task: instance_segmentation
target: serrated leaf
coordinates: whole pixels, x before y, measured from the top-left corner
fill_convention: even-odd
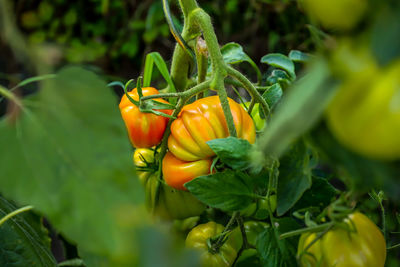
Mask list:
[[[295,71],[295,67],[293,62],[286,56],[282,54],[276,53],[272,53],[266,55],[261,58],[261,63],[264,63],[272,66],[278,68],[282,69],[288,72],[288,73],[292,78],[296,78]]]
[[[47,231],[42,224],[42,221],[40,217],[31,212],[25,212],[8,219],[5,223],[0,226],[0,266],[7,266],[11,267],[28,266],[37,267],[48,266],[57,266],[56,261],[51,252],[50,247],[50,239]],[[18,208],[12,203],[0,196],[0,218],[1,218]]]
[[[270,227],[266,229],[263,233],[261,233],[257,239],[256,246],[261,256],[262,266],[267,267],[288,267],[297,266],[296,257],[296,251],[297,239],[285,239],[281,240],[279,237],[280,234],[290,229],[291,230],[298,227],[296,222],[289,218],[285,218],[280,220],[276,220],[274,227]]]
[[[277,214],[280,216],[287,212],[300,198],[305,191],[311,187],[312,181],[312,174],[310,166],[310,155],[304,142],[301,140],[294,145],[284,154],[280,160],[278,190],[277,197]]]
[[[214,208],[220,209],[224,211],[238,211],[248,206],[253,200],[254,195],[252,191],[250,177],[245,174],[229,170],[205,176],[200,176],[185,184],[185,187],[197,198],[204,203]]]
[[[131,264],[136,256],[132,237],[133,222],[140,223],[135,217],[145,219],[145,214],[137,206],[144,197],[131,161],[132,152],[123,122],[120,116],[116,102],[116,97],[105,83],[93,73],[78,67],[69,67],[61,70],[54,79],[45,81],[38,94],[24,100],[27,111],[21,113],[14,126],[4,119],[0,121],[0,145],[2,149],[0,155],[0,187],[3,193],[22,204],[30,203],[47,217],[55,228],[62,232],[67,238],[79,244],[79,253],[85,259],[96,259],[96,264],[114,265]]]
[[[251,144],[246,140],[233,137],[226,137],[228,138],[214,139],[207,142],[207,143],[220,159],[224,163],[231,167],[231,168],[239,170],[243,170],[249,168],[249,152],[252,148]]]

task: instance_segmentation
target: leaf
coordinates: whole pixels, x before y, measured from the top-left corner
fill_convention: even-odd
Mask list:
[[[30,83],[36,82],[48,79],[51,79],[55,77],[55,75],[53,74],[44,74],[46,75],[37,76],[26,79],[17,84],[14,88],[21,87],[26,85]]]
[[[226,137],[228,138],[214,139],[207,142],[207,143],[220,159],[224,163],[233,169],[242,170],[249,168],[249,160],[250,160],[248,156],[250,151],[252,147],[250,143],[246,140],[233,137]]]
[[[298,227],[297,223],[293,219],[287,218],[282,218],[284,219],[278,220],[274,223],[274,227],[269,227],[262,233],[257,237],[256,247],[259,252],[261,256],[262,266],[267,267],[288,267],[297,266],[296,257],[296,252],[297,240],[294,238],[281,240],[279,237],[280,234]]]
[[[400,36],[400,23],[399,19],[400,13],[400,8],[400,7],[387,9],[380,13],[375,22],[372,28],[371,45],[372,50],[378,61],[381,65],[386,65],[393,61],[393,59],[400,57],[400,39],[397,37]]]
[[[137,208],[144,196],[131,161],[132,151],[116,102],[116,97],[105,83],[94,74],[78,67],[69,67],[61,70],[54,79],[46,80],[38,94],[24,100],[26,107],[31,109],[21,114],[13,126],[6,120],[0,120],[0,145],[2,149],[0,155],[0,187],[3,194],[22,204],[30,203],[48,218],[52,225],[68,238],[79,245],[79,253],[88,265],[129,265],[135,260],[133,231],[135,224],[140,224],[146,217],[143,209]]]
[[[153,70],[153,65],[155,64],[158,69],[165,80],[168,83],[169,87],[169,92],[176,92],[176,90],[172,80],[170,76],[169,71],[165,62],[161,55],[157,52],[153,52],[148,54],[147,53],[145,64],[143,77],[143,87],[147,87],[150,86]]]
[[[268,104],[272,110],[282,97],[283,93],[282,88],[279,83],[275,83],[275,84],[269,87],[262,95],[262,96]],[[265,116],[261,108],[260,107],[261,114],[264,119]]]
[[[232,42],[225,44],[221,49],[222,56],[224,61],[229,64],[238,64],[244,62],[248,62],[253,68],[256,72],[258,81],[261,81],[261,73],[259,69],[255,63],[243,50],[242,46],[236,43]]]
[[[22,266],[36,266],[40,267],[45,266],[58,266],[50,250],[50,239],[47,231],[42,224],[42,221],[40,217],[31,212],[25,212],[8,219],[5,223],[0,226],[0,266],[13,266],[17,267]],[[18,208],[15,205],[0,196],[0,218],[1,218]]]
[[[250,184],[250,177],[242,173],[226,170],[226,171],[204,176],[200,176],[185,184],[185,187],[197,198],[204,203],[214,208],[220,209],[224,211],[238,211],[248,206],[253,200],[253,193]]]
[[[297,50],[291,50],[288,57],[289,57],[290,60],[294,62],[299,62],[304,63],[309,61],[310,59],[310,55],[307,54]]]
[[[297,210],[309,207],[318,207],[322,210],[331,203],[339,191],[330,184],[327,179],[318,177],[312,177],[312,185],[310,189],[306,190],[300,199],[293,208],[293,210]]]
[[[312,183],[310,163],[310,156],[306,146],[303,140],[301,140],[294,145],[284,154],[280,160],[278,188],[277,195],[277,212],[278,216],[281,216],[289,210],[300,198],[305,191],[310,188]]]
[[[300,79],[297,83],[293,84],[292,88],[284,95],[269,124],[268,131],[265,131],[259,139],[258,146],[264,155],[272,155],[279,157],[288,146],[298,137],[310,128],[322,114],[326,106],[334,94],[336,88],[334,82],[329,79],[329,70],[325,61],[318,60],[314,63],[309,70],[307,75]],[[254,166],[258,166],[263,164],[264,158],[257,153],[253,157]]]
[[[266,55],[261,58],[261,63],[269,64],[270,65],[274,67],[282,69],[288,72],[291,77],[294,78],[296,77],[294,63],[286,56],[282,54],[276,53],[271,53]]]

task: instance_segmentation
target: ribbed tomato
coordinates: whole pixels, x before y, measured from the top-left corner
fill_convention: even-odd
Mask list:
[[[189,181],[196,177],[203,175],[209,174],[212,161],[211,159],[205,159],[194,161],[186,162],[188,161],[183,161],[175,157],[172,153],[168,152],[165,156],[162,163],[163,175],[164,181],[170,186],[182,190],[186,190],[184,184]]]
[[[188,161],[194,161],[213,157],[215,154],[205,142],[219,138],[225,138],[229,136],[228,128],[218,95],[204,98],[200,99],[184,107],[176,119],[171,126],[171,134],[168,140],[168,147],[171,153],[181,160]],[[236,129],[238,138],[242,138],[247,140],[251,143],[255,143],[255,127],[253,121],[242,106],[233,100],[228,98],[231,111]]]
[[[130,140],[133,146],[137,148],[148,148],[159,144],[165,131],[168,122],[168,118],[150,113],[145,113],[140,111],[138,106],[134,105],[125,94],[124,94],[119,105],[119,108],[127,129]],[[145,87],[141,89],[144,96],[160,94],[157,89],[150,87]],[[138,93],[136,88],[127,94],[135,100],[139,101]],[[166,114],[171,115],[172,110],[159,110]],[[168,103],[168,102],[160,98],[153,100],[164,103]]]

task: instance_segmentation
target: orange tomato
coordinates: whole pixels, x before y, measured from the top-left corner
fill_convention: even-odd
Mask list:
[[[119,108],[127,129],[130,140],[133,146],[137,148],[148,148],[156,145],[160,143],[169,119],[166,117],[160,116],[150,113],[145,113],[140,111],[138,106],[134,105],[124,94],[119,105]],[[159,94],[157,89],[150,87],[144,87],[142,90],[144,96]],[[139,98],[136,88],[127,94],[138,102]],[[166,114],[171,115],[172,110],[159,110]],[[168,102],[160,98],[153,100],[164,103],[168,103]]]

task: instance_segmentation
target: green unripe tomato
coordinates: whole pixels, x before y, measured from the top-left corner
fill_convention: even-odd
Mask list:
[[[186,239],[185,245],[189,248],[193,248],[197,250],[201,253],[200,258],[202,267],[231,267],[236,258],[238,250],[237,245],[238,241],[238,236],[230,234],[226,240],[217,252],[212,252],[209,246],[210,244],[209,239],[217,236],[224,230],[224,226],[211,221],[205,224],[201,224],[192,229],[189,233]]]
[[[316,20],[320,23],[326,28],[330,29],[347,30],[354,28],[366,12],[368,5],[368,0],[299,0],[299,2],[303,4],[305,11],[308,13],[310,17]]]
[[[268,199],[264,198],[259,199],[257,203],[257,210],[253,216],[255,218],[261,220],[268,218],[269,214],[269,207],[271,210],[271,212],[275,212],[277,205],[277,200],[276,195],[270,195]]]

